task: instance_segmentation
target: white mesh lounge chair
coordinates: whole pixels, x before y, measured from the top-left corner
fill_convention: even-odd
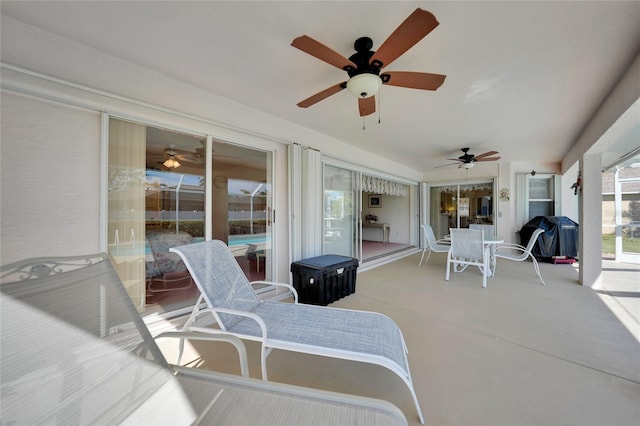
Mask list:
[[[508,243],[499,245],[496,250],[495,257],[515,261],[522,261],[526,260],[530,257],[533,263],[535,271],[543,285],[546,285],[541,275],[538,262],[532,253],[533,248],[538,241],[538,237],[545,232],[544,229],[538,228],[532,234],[526,247],[513,243]]]
[[[147,290],[149,294],[169,292],[180,290],[186,290],[192,287],[192,280],[179,256],[168,251],[170,247],[188,244],[192,243],[192,235],[182,232],[178,233],[166,231],[162,232],[152,231],[147,233],[146,237],[153,256],[153,262],[147,263]]]
[[[450,228],[451,245],[447,259],[447,266],[445,280],[449,280],[451,266],[455,272],[460,272],[470,265],[474,265],[478,267],[482,273],[483,280],[482,285],[485,289],[487,285],[487,278],[490,273],[490,248],[484,244],[484,235],[482,230],[458,228]]]
[[[213,240],[170,249],[182,257],[201,292],[201,296],[183,330],[194,332],[229,334],[244,339],[261,342],[261,364],[263,379],[267,380],[266,358],[273,348],[370,363],[384,366],[398,375],[408,387],[412,395],[421,423],[424,419],[414,389],[407,359],[407,349],[400,329],[390,318],[378,313],[358,311],[297,303],[296,289],[287,284],[275,284],[287,287],[294,295],[294,303],[273,302],[260,300],[227,246],[221,241]],[[210,320],[212,314],[219,328],[197,326],[197,320],[203,318]],[[207,308],[198,307],[204,300]]]
[[[168,365],[127,295],[106,255],[99,254],[86,257],[34,259],[2,267],[1,306],[0,387],[2,398],[0,414],[2,424],[29,425],[38,424],[213,425],[226,424],[239,425],[263,424],[292,425],[308,424],[407,425],[406,419],[398,408],[385,401],[268,382],[244,377]],[[232,336],[200,336],[206,340],[222,340],[239,345],[241,361],[245,355],[243,342]],[[168,336],[193,337],[174,332]]]
[[[438,241],[435,236],[435,235],[431,226],[425,224],[420,226],[422,227],[425,240],[421,258],[419,265],[420,267],[425,257],[425,254],[428,250],[428,254],[426,260],[428,262],[432,252],[440,252],[444,253],[448,252],[449,248],[450,247],[448,243]]]

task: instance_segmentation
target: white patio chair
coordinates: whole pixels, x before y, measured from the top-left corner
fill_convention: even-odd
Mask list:
[[[261,343],[261,364],[263,379],[268,380],[266,358],[272,349],[278,349],[370,363],[386,367],[398,375],[409,388],[419,416],[420,422],[424,421],[411,378],[407,356],[407,348],[400,329],[393,320],[379,313],[342,309],[297,303],[297,293],[291,285],[272,283],[289,289],[294,294],[294,303],[266,301],[259,299],[228,247],[221,241],[213,240],[170,249],[181,256],[200,290],[201,295],[184,327],[184,331],[227,334]],[[211,320],[212,315],[219,328],[198,326],[197,321],[201,319]],[[199,308],[202,301],[206,302],[206,308]],[[264,284],[264,280],[253,283]]]
[[[477,229],[482,230],[485,236],[490,235],[494,235],[495,233],[495,229],[494,225],[490,224],[469,224],[469,229]]]
[[[526,247],[519,244],[511,243],[501,244],[496,248],[495,257],[515,261],[524,261],[531,257],[535,271],[543,285],[546,285],[541,275],[538,262],[532,252],[533,248],[538,241],[538,237],[546,231],[544,229],[538,228],[532,234]]]
[[[448,252],[449,248],[448,242],[440,241],[436,239],[435,235],[431,226],[426,224],[420,226],[422,227],[425,240],[421,259],[419,263],[420,267],[425,257],[425,253],[428,252],[426,260],[428,262],[432,252],[441,252],[443,253]]]
[[[490,274],[490,248],[484,244],[484,235],[482,230],[458,228],[450,228],[451,245],[447,258],[447,266],[445,280],[449,280],[451,266],[455,272],[461,272],[470,265],[474,265],[478,267],[482,273],[483,279],[482,285],[485,289],[487,285],[487,278]]]
[[[141,425],[216,425],[220,424],[247,425],[263,424],[296,425],[304,424],[407,425],[406,419],[398,408],[386,401],[263,381],[244,377],[182,367],[170,367],[132,304],[107,255],[99,254],[84,257],[31,259],[2,267],[0,309],[2,313],[0,357],[1,395],[0,417],[3,424],[27,425],[44,424],[114,425],[118,424]],[[231,342],[240,350],[241,370],[246,371],[246,354],[241,340],[229,335],[186,335],[171,331],[166,337],[198,338]]]

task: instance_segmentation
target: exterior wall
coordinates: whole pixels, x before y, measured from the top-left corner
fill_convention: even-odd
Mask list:
[[[0,258],[3,264],[30,257],[72,255],[100,252],[100,113],[92,112],[10,93],[3,91],[1,97],[2,112],[1,119],[1,212],[2,218],[0,230],[1,240]]]
[[[420,181],[421,173],[313,131],[271,116],[149,70],[12,19],[2,15],[2,75],[3,101],[2,151],[2,263],[39,254],[60,255],[99,251],[104,232],[100,223],[101,196],[100,111],[107,111],[115,116],[213,136],[217,139],[274,152],[274,203],[277,231],[273,241],[277,251],[274,280],[289,282],[289,223],[287,145],[296,142],[336,158],[357,158],[360,165],[406,179]],[[30,94],[36,98],[59,100],[48,111],[40,110],[37,102],[24,106],[22,110],[11,111],[19,105],[7,103],[11,92]],[[81,113],[93,118],[93,127],[87,130],[86,118],[75,119],[62,111],[74,110],[67,105],[82,106]],[[28,191],[5,190],[14,178],[18,181],[29,182]],[[58,182],[61,189],[50,192],[39,185],[43,182]],[[23,164],[32,160],[38,173],[34,176]],[[26,213],[19,207],[34,206],[35,210]],[[32,249],[42,239],[42,252]],[[24,114],[31,119],[34,123],[19,118]],[[79,137],[88,145],[77,146]],[[26,139],[27,144],[9,143]],[[5,152],[5,144],[16,150]],[[29,242],[16,246],[21,239]],[[55,252],[43,251],[54,246]]]
[[[561,197],[562,215],[566,216],[575,221],[575,222],[579,222],[579,199],[571,187],[576,181],[579,168],[579,163],[576,163],[563,174],[561,188]]]

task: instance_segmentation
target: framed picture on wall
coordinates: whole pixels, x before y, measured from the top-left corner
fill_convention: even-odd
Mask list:
[[[371,208],[377,208],[381,207],[381,195],[369,195],[368,198],[368,207]]]

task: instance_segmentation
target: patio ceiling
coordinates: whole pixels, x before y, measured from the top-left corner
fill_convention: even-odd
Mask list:
[[[499,151],[503,161],[534,161],[542,163],[559,163],[640,49],[640,1],[579,2],[484,2],[470,1],[448,2],[361,1],[325,2],[25,2],[2,1],[4,15],[237,102],[427,173],[461,154],[458,149],[469,146],[475,155],[490,150]],[[447,74],[446,82],[435,92],[384,86],[380,94],[380,125],[377,113],[365,119],[366,131],[357,110],[357,102],[346,90],[303,110],[295,104],[317,92],[347,79],[344,72],[289,46],[295,37],[306,34],[348,57],[353,53],[353,41],[360,36],[372,37],[375,51],[391,32],[418,6],[433,13],[441,24],[391,65],[389,69]],[[609,135],[620,152],[636,146],[640,132],[637,120],[618,134]],[[2,62],[28,67],[19,54],[2,56]],[[2,44],[20,42],[2,37]],[[56,76],[55,68],[40,71]],[[117,75],[114,80],[136,76]]]

